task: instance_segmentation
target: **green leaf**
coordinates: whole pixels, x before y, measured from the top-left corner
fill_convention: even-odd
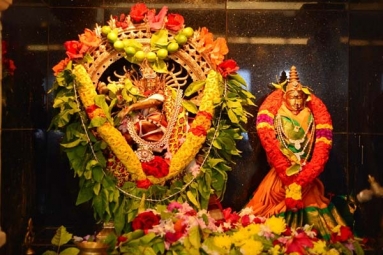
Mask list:
[[[194,248],[199,249],[201,246],[201,237],[200,232],[198,227],[192,227],[189,231],[189,240],[191,244]]]
[[[71,233],[67,232],[66,228],[64,226],[60,226],[56,231],[56,232],[51,241],[52,244],[56,246],[61,246],[67,243],[71,240],[73,235]]]
[[[199,91],[204,86],[206,82],[207,81],[203,80],[201,81],[196,81],[191,83],[186,89],[184,93],[185,93],[185,96],[190,96],[195,93]]]
[[[68,143],[61,143],[60,145],[65,148],[71,148],[75,147],[81,143],[82,141],[82,139],[77,139],[73,141]]]
[[[97,182],[96,182],[93,188],[93,191],[96,196],[98,195],[101,188],[101,184]]]
[[[106,104],[106,99],[105,95],[99,95],[95,96],[95,104],[102,109],[107,118],[110,123],[113,123],[113,121],[109,113],[109,107],[107,103]]]
[[[161,59],[158,59],[152,63],[150,63],[151,66],[155,72],[160,73],[166,73],[168,72],[166,63],[165,62],[165,61]]]
[[[196,114],[198,111],[197,106],[192,102],[188,100],[183,100],[182,102],[182,106],[189,112]]]
[[[57,255],[57,252],[49,250],[45,251],[42,255]]]
[[[151,43],[151,48],[153,49],[162,48],[166,48],[166,47],[168,44],[168,31],[165,29],[161,29],[152,34],[152,35],[150,43]]]
[[[246,87],[247,85],[246,81],[244,80],[242,76],[237,73],[235,74],[230,74],[228,75],[229,79],[233,79],[241,84]]]
[[[239,120],[237,116],[233,111],[234,110],[229,109],[228,111],[228,115],[231,122],[234,123],[239,123]]]
[[[97,164],[98,165],[93,166],[92,171],[93,179],[98,182],[101,182],[104,176],[104,173],[102,168]]]
[[[107,121],[105,117],[95,116],[97,117],[92,118],[89,125],[89,128],[98,127],[102,126],[102,125]]]
[[[59,255],[75,255],[79,254],[80,250],[78,248],[72,247],[68,247],[70,248],[67,248],[60,252]]]
[[[187,191],[186,195],[187,195],[188,200],[198,208],[200,208],[200,205],[196,198],[191,191]]]
[[[114,216],[114,224],[117,235],[120,235],[125,225],[126,217],[125,209],[126,201],[127,200],[123,199]]]
[[[92,198],[94,194],[93,190],[93,186],[89,185],[84,185],[80,188],[76,202],[76,206],[77,205],[84,203],[88,201]]]
[[[149,233],[145,235],[141,238],[139,239],[143,242],[141,243],[148,244],[156,237],[156,234],[154,233]]]

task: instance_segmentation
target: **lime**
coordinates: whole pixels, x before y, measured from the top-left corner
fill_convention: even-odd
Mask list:
[[[120,51],[124,50],[124,45],[123,41],[119,40],[116,40],[113,45],[113,48],[114,46],[115,50]]]
[[[111,29],[110,26],[105,25],[101,27],[101,33],[106,36],[106,34],[107,36],[110,31],[111,33]]]
[[[143,61],[145,59],[146,55],[144,51],[140,50],[136,52],[134,56],[135,59],[139,62]]]
[[[132,56],[136,53],[136,49],[135,48],[130,46],[131,47],[126,47],[124,48],[125,52],[128,56]]]
[[[157,57],[160,59],[165,59],[168,55],[168,50],[164,49],[159,49],[157,52]]]
[[[111,43],[114,43],[118,38],[118,34],[116,32],[112,31],[108,33],[107,38]]]
[[[184,34],[180,33],[181,34],[176,35],[175,39],[179,45],[182,45],[186,43],[188,39]]]
[[[193,35],[194,31],[193,28],[189,27],[184,28],[181,32],[181,34],[185,35],[188,39],[189,38]]]
[[[177,51],[179,48],[179,46],[177,42],[171,42],[167,47],[167,49],[169,53],[173,53]]]
[[[146,60],[147,58],[148,62],[153,62],[157,59],[157,55],[153,52],[148,52],[146,55]]]

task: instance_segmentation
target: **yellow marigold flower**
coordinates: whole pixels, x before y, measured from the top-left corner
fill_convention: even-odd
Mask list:
[[[318,240],[317,242],[314,242],[314,247],[309,249],[310,254],[326,254],[326,242],[322,240]]]
[[[280,245],[276,245],[274,246],[270,249],[268,250],[268,254],[275,255],[280,255],[282,251],[281,247]]]
[[[233,242],[236,246],[240,246],[249,239],[252,239],[254,235],[258,235],[261,229],[259,224],[251,224],[246,227],[240,228],[239,228],[237,232],[234,232],[232,236]]]
[[[98,133],[103,140],[108,144],[113,152],[116,156],[126,167],[128,172],[132,173],[132,180],[145,180],[146,176],[142,169],[141,164],[138,158],[132,149],[118,130],[111,125],[110,123],[106,122],[101,126],[97,128]]]
[[[284,218],[280,217],[277,217],[273,216],[266,220],[264,224],[269,227],[271,231],[275,234],[279,235],[285,231],[286,229],[286,223]]]
[[[302,199],[301,186],[295,183],[291,183],[286,190],[286,197],[291,198],[296,200],[300,200]]]
[[[241,254],[246,255],[256,255],[261,254],[263,250],[263,246],[262,242],[251,239],[247,240],[240,248],[240,250]]]
[[[326,255],[340,255],[339,251],[337,249],[333,248],[331,249],[324,254]]]
[[[73,73],[76,77],[77,81],[77,90],[80,97],[81,101],[85,108],[90,106],[94,104],[94,99],[97,95],[97,93],[94,86],[92,81],[84,66],[80,65],[76,65],[73,69]]]
[[[229,251],[231,247],[232,244],[230,236],[225,235],[221,235],[219,236],[215,236],[214,239],[214,244],[218,247],[224,249],[225,251]]]

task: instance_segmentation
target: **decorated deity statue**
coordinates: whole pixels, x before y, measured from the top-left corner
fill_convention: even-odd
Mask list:
[[[262,144],[265,149],[271,169],[254,193],[247,206],[252,208],[256,214],[268,217],[275,215],[281,215],[285,217],[287,223],[292,227],[298,227],[307,224],[311,225],[319,231],[320,236],[329,240],[331,229],[338,225],[345,225],[344,221],[335,208],[324,195],[324,184],[317,178],[323,170],[328,158],[332,143],[332,123],[331,118],[325,106],[321,100],[311,93],[309,89],[301,84],[295,66],[290,69],[289,79],[273,85],[278,88],[268,96],[260,107],[257,117],[257,130]]]
[[[113,220],[118,234],[127,229],[133,219],[139,212],[175,201],[189,203],[199,209],[209,209],[210,197],[221,199],[225,190],[227,171],[231,170],[232,157],[240,154],[235,141],[242,138],[243,125],[251,115],[244,107],[253,105],[254,96],[246,88],[246,81],[236,72],[239,68],[234,60],[225,59],[228,49],[225,38],[217,38],[204,27],[197,29],[185,26],[183,17],[179,14],[169,13],[166,5],[158,12],[142,3],[132,5],[129,13],[116,17],[112,16],[106,25],[97,25],[93,30],[86,28],[78,39],[64,42],[67,57],[61,61],[53,68],[56,78],[52,90],[54,97],[53,106],[57,111],[50,126],[65,133],[61,144],[68,156],[71,168],[80,180],[80,187],[77,204],[92,201],[97,219],[106,222]]]

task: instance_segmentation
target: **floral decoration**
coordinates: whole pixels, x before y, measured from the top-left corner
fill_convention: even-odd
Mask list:
[[[236,141],[242,138],[241,133],[245,131],[243,125],[251,114],[245,110],[245,106],[254,106],[254,96],[246,90],[246,82],[237,72],[239,68],[234,60],[226,58],[228,47],[224,38],[216,38],[205,26],[196,30],[186,26],[183,16],[177,13],[168,13],[168,9],[165,5],[158,12],[142,3],[132,5],[129,13],[112,16],[106,24],[93,29],[85,28],[76,40],[70,40],[64,43],[66,57],[52,68],[56,78],[52,91],[54,95],[53,107],[58,110],[51,123],[51,128],[61,130],[64,134],[61,145],[69,158],[71,167],[80,179],[80,189],[76,204],[91,201],[97,218],[103,221],[114,220],[117,233],[124,232],[138,213],[145,209],[150,209],[159,204],[166,204],[173,200],[188,202],[197,210],[207,209],[211,193],[221,197],[225,189],[227,174],[231,169],[232,158],[240,155],[240,151],[236,148]],[[204,73],[205,79],[192,80],[183,91],[181,111],[186,112],[189,119],[186,135],[178,140],[176,150],[168,143],[163,146],[165,153],[157,154],[144,162],[130,143],[127,131],[126,119],[121,119],[120,114],[126,110],[118,105],[131,105],[152,94],[152,89],[141,93],[131,79],[125,77],[123,82],[112,82],[96,89],[91,72],[93,66],[100,65],[98,57],[107,55],[120,56],[132,65],[148,65],[157,75],[169,73],[167,61],[176,61],[175,54],[187,54],[191,47],[193,52],[198,52],[208,68]],[[144,28],[146,43],[133,37],[142,32]],[[176,89],[170,88],[163,92],[177,97]],[[129,32],[136,30],[141,32],[136,34]],[[100,93],[101,89],[108,93]]]
[[[296,188],[299,186],[303,187],[310,184],[323,170],[328,159],[330,150],[332,145],[332,121],[326,107],[322,101],[311,93],[311,100],[306,104],[313,113],[315,121],[315,137],[316,137],[311,160],[302,166],[302,170],[297,175],[288,176],[285,170],[292,166],[290,162],[280,150],[274,150],[279,147],[279,142],[275,133],[274,126],[274,119],[282,102],[283,93],[282,89],[277,89],[270,94],[265,100],[260,107],[257,119],[256,126],[259,137],[268,157],[269,164],[274,167],[279,177],[286,186],[294,184],[296,196],[292,196],[286,197],[286,205],[289,209],[296,208],[301,208],[302,204],[299,198],[299,192]]]
[[[307,225],[294,229],[290,228],[282,217],[275,217],[265,218],[254,215],[251,208],[245,208],[238,212],[234,212],[229,208],[224,209],[224,218],[218,221],[212,218],[206,210],[196,210],[187,203],[170,202],[167,206],[161,204],[154,209],[149,209],[138,214],[131,224],[134,225],[132,232],[124,234],[119,237],[120,242],[116,248],[120,253],[127,254],[144,251],[148,254],[242,254],[252,255],[265,254],[279,255],[284,254],[314,254],[318,255],[343,254],[363,254],[361,248],[349,229],[343,226],[337,226],[333,231],[333,238],[328,242],[317,238],[317,233],[311,226]]]

